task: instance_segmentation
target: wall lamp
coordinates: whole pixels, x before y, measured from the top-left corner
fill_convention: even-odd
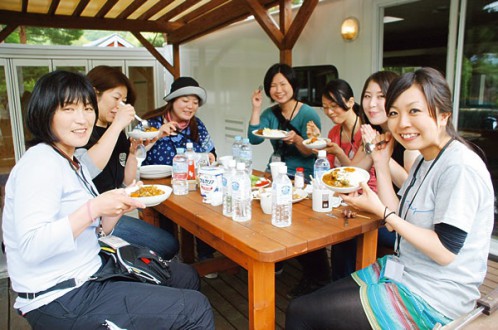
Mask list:
[[[356,39],[358,35],[359,31],[359,20],[354,17],[347,17],[343,22],[341,26],[341,34],[344,40],[351,41]]]

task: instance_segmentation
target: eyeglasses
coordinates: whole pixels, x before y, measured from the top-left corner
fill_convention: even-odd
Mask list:
[[[335,111],[333,110],[339,106],[336,105],[333,105],[329,106],[323,106],[322,105],[321,110],[325,112],[331,111]]]

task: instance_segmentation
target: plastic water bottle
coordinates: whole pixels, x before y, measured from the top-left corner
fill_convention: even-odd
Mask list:
[[[232,212],[232,219],[235,221],[241,222],[250,220],[252,215],[252,202],[251,185],[251,181],[249,176],[245,170],[245,163],[237,163],[235,176],[232,182],[232,203],[233,207]]]
[[[293,190],[292,183],[287,174],[287,167],[282,165],[279,169],[279,173],[276,180],[275,179],[272,185],[272,218],[271,222],[273,226],[280,227],[286,227],[292,225],[292,198]]]
[[[172,179],[173,195],[184,195],[188,194],[188,183],[187,179],[188,173],[188,169],[187,158],[184,152],[184,148],[177,148],[177,153],[173,159]]]
[[[235,139],[232,145],[232,155],[234,160],[238,161],[240,156],[240,151],[242,143],[242,137],[240,136],[235,136]]]
[[[228,217],[232,217],[233,204],[232,195],[232,182],[234,178],[236,171],[236,161],[232,159],[229,161],[228,168],[226,168],[223,177],[223,215]]]
[[[318,185],[318,187],[322,187],[323,185],[321,178],[322,179],[323,174],[329,170],[330,170],[330,164],[326,156],[326,151],[324,150],[319,150],[318,154],[318,158],[316,160],[314,164],[314,178]]]
[[[248,138],[243,138],[242,143],[240,150],[240,160],[238,161],[245,163],[245,167],[250,176],[252,173],[252,146],[250,143]]]

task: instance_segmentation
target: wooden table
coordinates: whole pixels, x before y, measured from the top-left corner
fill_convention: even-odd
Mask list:
[[[161,213],[169,218],[182,228],[206,242],[222,254],[248,271],[249,329],[275,329],[275,263],[359,236],[358,243],[356,268],[360,269],[375,261],[377,245],[377,230],[381,221],[368,217],[357,217],[349,220],[346,226],[341,214],[341,208],[335,208],[332,212],[337,218],[330,217],[325,214],[312,211],[310,198],[293,204],[293,218],[291,227],[279,228],[271,225],[271,216],[263,213],[258,200],[253,201],[251,220],[246,222],[236,222],[222,215],[222,206],[213,206],[202,203],[202,197],[197,189],[184,196],[172,195],[164,202],[140,214],[143,219],[153,223],[154,211]],[[146,183],[170,184],[170,179],[146,180]],[[211,268],[205,272],[216,271]],[[358,213],[364,216],[368,214]]]

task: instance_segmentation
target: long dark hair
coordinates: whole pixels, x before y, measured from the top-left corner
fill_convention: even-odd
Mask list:
[[[350,85],[345,80],[339,79],[335,79],[328,82],[322,93],[322,96],[331,101],[334,102],[341,108],[345,111],[352,109],[347,107],[346,103],[350,98],[354,98],[354,94],[352,89]],[[360,110],[359,104],[355,102],[352,108],[354,112],[358,115]]]
[[[52,144],[59,141],[53,132],[52,127],[53,118],[58,108],[71,103],[81,102],[87,105],[92,105],[96,113],[96,119],[98,115],[98,107],[95,92],[91,84],[87,78],[81,74],[65,71],[53,71],[41,77],[35,84],[28,107],[26,120],[26,124],[33,136],[31,140],[27,142],[27,146],[29,147],[42,143]]]
[[[171,114],[173,111],[173,104],[177,98],[171,100],[165,105],[150,111],[146,113],[142,116],[143,119],[147,119],[154,118],[159,116],[164,117],[167,113]],[[195,114],[194,117],[189,121],[190,134],[188,137],[191,141],[199,142],[199,138],[198,125]]]
[[[430,116],[436,121],[438,114],[448,113],[449,115],[446,127],[446,133],[454,139],[459,141],[474,151],[486,161],[485,155],[480,148],[461,137],[458,133],[451,119],[453,109],[451,91],[447,82],[442,74],[435,69],[429,67],[425,67],[412,72],[406,73],[394,80],[389,87],[386,97],[386,111],[388,112],[398,97],[412,86],[417,86],[424,95],[427,103]]]
[[[363,101],[367,88],[371,81],[378,84],[382,92],[386,97],[388,89],[390,85],[395,79],[399,77],[397,73],[390,71],[377,71],[368,77],[365,82],[362,90],[360,102],[360,117],[363,123],[371,124],[362,106]],[[373,125],[371,126],[379,132],[382,132],[382,128],[378,125]],[[387,106],[385,109],[387,113]]]
[[[276,74],[281,73],[286,79],[292,87],[293,91],[293,99],[297,99],[297,92],[299,87],[296,74],[292,67],[286,64],[282,63],[276,63],[269,68],[266,73],[264,77],[264,85],[263,83],[265,94],[272,100],[270,101],[274,102],[270,95],[270,91],[271,85],[273,79]]]

